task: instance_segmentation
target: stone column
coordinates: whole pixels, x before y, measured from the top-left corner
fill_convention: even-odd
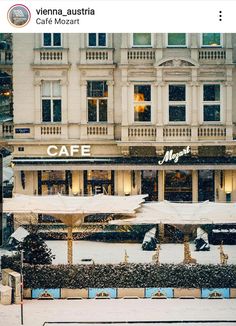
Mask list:
[[[232,101],[232,81],[228,81],[224,83],[226,96],[226,106],[222,105],[223,109],[226,108],[225,115],[226,133],[226,140],[232,140]],[[232,72],[231,70],[230,75]]]
[[[192,173],[192,201],[194,202],[198,202],[198,172],[197,170],[193,170]]]
[[[158,98],[157,106],[156,125],[156,141],[159,142],[163,142],[163,103],[162,98],[163,86],[165,86],[165,83],[161,82],[158,82],[154,84],[157,88],[157,100]]]
[[[108,124],[108,136],[110,139],[114,139],[114,130],[113,126],[114,122],[114,85],[114,81],[107,81],[108,89],[108,97],[107,114],[107,123],[111,125],[109,126]]]
[[[193,72],[192,71],[192,76],[193,80],[191,84],[190,84],[192,89],[191,90],[192,99],[191,100],[192,105],[191,106],[191,141],[196,141],[198,140],[198,136],[199,116],[200,109],[199,96],[199,88],[200,84],[196,81],[197,75],[197,71],[195,68]]]
[[[126,70],[122,70],[122,85],[121,83],[122,89],[121,93],[122,97],[122,102],[121,100],[122,106],[122,141],[128,141],[128,113],[129,109],[128,102],[128,88],[129,84],[127,81],[127,70],[125,69]]]
[[[86,80],[82,80],[80,83],[80,95],[81,93],[80,102],[80,111],[81,109],[80,118],[81,123],[80,138],[83,139],[87,139],[87,102],[86,104],[87,98],[87,82]]]
[[[164,170],[159,170],[158,173],[158,201],[163,201],[164,199],[164,192],[165,188],[164,181]]]

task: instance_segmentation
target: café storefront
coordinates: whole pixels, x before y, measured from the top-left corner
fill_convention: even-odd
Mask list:
[[[191,150],[186,148],[186,153],[174,150],[170,153],[169,149],[161,156],[117,156],[57,157],[15,157],[13,161],[15,173],[15,187],[14,191],[17,193],[47,195],[59,193],[77,196],[84,195],[90,195],[102,193],[110,195],[121,195],[148,194],[147,200],[154,201],[159,201],[166,200],[176,202],[219,201],[236,201],[236,157],[224,155],[217,156],[211,155],[207,156],[199,155],[192,155]]]

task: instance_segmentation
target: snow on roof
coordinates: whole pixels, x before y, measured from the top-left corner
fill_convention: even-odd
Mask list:
[[[11,234],[10,238],[11,236],[11,238],[15,238],[16,240],[20,242],[24,240],[24,238],[30,233],[27,230],[22,227],[18,227],[20,228],[17,228],[15,232]]]

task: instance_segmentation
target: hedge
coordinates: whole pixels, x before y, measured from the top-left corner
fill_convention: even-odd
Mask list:
[[[231,287],[236,288],[236,265],[229,265],[225,266],[217,265],[182,265],[184,264],[173,265],[165,264],[158,266],[154,264],[121,264],[113,265],[109,264],[105,265],[38,265],[32,266],[24,264],[24,286],[31,288],[85,288],[92,287],[96,288],[109,287],[119,287],[123,288],[138,287],[169,287],[192,288],[200,288]],[[19,271],[19,262],[14,262],[12,257],[2,257],[2,268],[12,268]]]

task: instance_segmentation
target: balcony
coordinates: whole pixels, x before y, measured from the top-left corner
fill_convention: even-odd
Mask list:
[[[13,122],[11,121],[7,121],[9,122],[3,122],[0,126],[0,138],[5,139],[13,138]]]
[[[140,64],[144,65],[147,64],[151,64],[155,63],[155,49],[153,49],[147,48],[149,49],[143,48],[135,48],[131,49],[121,49],[121,63],[124,64]]]
[[[199,63],[206,64],[224,64],[226,61],[226,51],[225,49],[217,48],[205,48],[207,49],[202,48],[204,49],[199,49],[198,57],[199,61]]]
[[[68,65],[68,49],[58,48],[42,48],[38,49],[35,49],[34,65]]]
[[[128,129],[128,139],[131,141],[155,141],[156,139],[156,127],[154,126],[129,126]]]
[[[0,64],[3,65],[11,65],[12,63],[12,51],[8,50],[0,50]]]
[[[226,138],[226,127],[224,126],[202,126],[198,128],[198,139],[201,140],[225,140]]]
[[[166,141],[179,141],[177,140],[184,141],[190,141],[191,139],[191,127],[183,126],[168,126],[163,128],[163,140]]]
[[[83,136],[82,136],[84,133],[86,138],[89,139],[110,139],[114,139],[114,128],[113,124],[103,124],[99,123],[97,124],[89,124],[85,126],[82,126],[82,131],[81,129],[82,135],[81,134],[82,138],[84,138]]]
[[[81,64],[113,64],[113,49],[109,48],[102,48],[104,49],[96,48],[88,48],[86,49],[81,49]]]

